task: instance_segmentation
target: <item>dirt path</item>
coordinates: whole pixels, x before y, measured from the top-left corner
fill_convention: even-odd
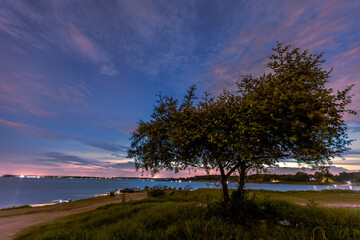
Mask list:
[[[323,203],[325,204],[321,204],[321,205],[329,207],[346,207],[355,208],[359,208],[360,206],[359,204],[345,203]]]
[[[316,203],[320,206],[331,207],[350,208],[360,208],[360,204],[352,203],[343,203],[339,202],[341,203]],[[308,204],[304,203],[298,203],[300,202],[296,203],[296,204],[304,206]]]
[[[48,222],[55,220],[57,218],[85,212],[93,210],[99,207],[107,204],[116,203],[121,203],[124,198],[120,195],[116,195],[115,199],[107,196],[81,200],[72,202],[46,206],[40,207],[17,209],[2,211],[0,211],[0,240],[6,240],[11,239],[18,233],[26,228],[31,226]],[[126,194],[125,201],[133,200],[140,200],[147,197],[146,191],[138,193]]]

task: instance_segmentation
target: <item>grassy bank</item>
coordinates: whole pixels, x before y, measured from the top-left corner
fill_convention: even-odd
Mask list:
[[[101,207],[93,211],[61,219],[55,222],[33,228],[21,234],[17,239],[360,239],[360,210],[351,208],[333,208],[321,207],[318,203],[330,197],[340,200],[355,200],[360,197],[358,193],[343,191],[308,192],[289,192],[285,193],[265,191],[252,191],[256,196],[246,208],[252,213],[246,216],[246,223],[240,223],[236,220],[224,217],[222,209],[216,202],[220,197],[219,190],[202,189],[192,192],[168,192],[164,195],[156,197],[151,197],[144,200],[117,204],[112,204]],[[290,226],[284,226],[278,222],[286,219]],[[304,207],[294,203],[299,201],[305,203]]]
[[[17,206],[5,208],[1,208],[0,211],[14,210],[17,209],[31,208],[31,206],[29,205],[20,205],[22,206]]]

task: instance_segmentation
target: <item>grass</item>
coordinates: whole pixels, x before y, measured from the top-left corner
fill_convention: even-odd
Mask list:
[[[265,196],[269,196],[273,199],[279,199],[288,201],[296,203],[305,204],[310,200],[312,200],[318,203],[326,204],[337,203],[342,202],[340,203],[345,203],[360,204],[360,192],[358,192],[347,190],[334,190],[312,191],[292,191],[282,192],[278,191],[256,190],[251,190],[250,193],[254,194],[261,198]]]
[[[307,193],[301,192],[292,192],[288,193],[264,191],[251,191],[250,196],[255,192],[256,197],[246,205],[248,213],[244,215],[236,210],[232,212],[235,218],[224,217],[222,206],[217,201],[220,197],[219,190],[200,189],[192,192],[169,191],[164,196],[152,197],[139,201],[135,201],[118,204],[110,204],[93,211],[61,219],[51,223],[31,228],[19,235],[16,239],[278,239],[360,239],[360,210],[348,208],[328,208],[317,205],[316,201],[308,199],[315,198],[321,200],[331,196],[339,199],[352,193],[339,191],[311,192]],[[290,201],[295,200],[309,203],[305,206],[297,205]],[[290,222],[290,226],[283,226],[278,222],[285,219]],[[239,216],[243,216],[242,220],[246,219],[245,223],[240,223],[235,219]],[[354,199],[360,195],[351,196],[346,199]]]
[[[16,209],[31,208],[31,206],[29,205],[20,205],[22,206],[17,206],[6,208],[4,208],[0,209],[0,211],[12,210]]]

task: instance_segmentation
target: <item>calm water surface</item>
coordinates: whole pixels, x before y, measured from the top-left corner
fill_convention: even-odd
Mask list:
[[[67,199],[78,200],[92,197],[107,193],[116,189],[131,188],[136,187],[143,188],[147,186],[151,187],[159,185],[173,187],[182,187],[189,186],[194,189],[203,188],[218,188],[220,184],[212,182],[181,182],[159,181],[145,181],[137,179],[81,179],[49,178],[4,178],[0,177],[0,209],[3,208],[28,204],[42,204],[46,203],[57,202],[62,199]],[[278,191],[299,191],[314,190],[319,191],[325,189],[349,189],[349,186],[336,186],[310,185],[269,184],[264,184],[248,183],[245,188],[252,189],[258,189]],[[237,183],[230,183],[229,188],[237,188]],[[353,186],[351,190],[359,191],[360,187]]]

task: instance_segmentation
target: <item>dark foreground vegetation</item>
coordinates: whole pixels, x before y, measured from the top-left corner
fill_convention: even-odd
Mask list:
[[[173,191],[150,193],[158,197],[150,197],[144,200],[108,205],[87,213],[77,215],[31,229],[16,238],[19,239],[278,239],[360,239],[360,210],[352,208],[329,208],[320,206],[315,199],[319,196],[326,198],[340,199],[345,196],[359,197],[358,193],[346,191],[302,192],[283,193],[266,191],[251,191],[243,202],[232,202],[228,205],[224,205],[221,201],[214,201],[221,198],[219,190],[201,189],[193,192],[185,191]],[[303,206],[287,200],[297,198],[296,202],[307,201]],[[310,195],[314,199],[307,199]]]

